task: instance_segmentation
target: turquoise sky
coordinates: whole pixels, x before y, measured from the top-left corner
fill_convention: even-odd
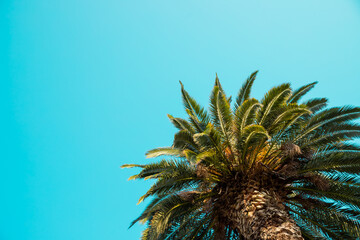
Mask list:
[[[1,0],[0,5],[0,85],[1,130],[0,139],[1,169],[0,239],[9,240],[130,240],[139,238],[142,226],[137,225],[128,231],[129,223],[141,212],[145,205],[135,205],[150,183],[144,182],[130,182],[126,179],[137,170],[119,169],[123,163],[141,163],[149,161],[144,158],[144,153],[151,148],[170,145],[175,131],[166,117],[167,113],[184,117],[178,80],[182,81],[189,92],[206,106],[216,71],[227,93],[234,95],[248,75],[255,70],[260,70],[254,89],[254,96],[259,97],[272,86],[284,82],[290,82],[296,87],[314,81],[320,81],[310,96],[329,97],[331,105],[360,105],[360,0],[221,0],[57,0]]]

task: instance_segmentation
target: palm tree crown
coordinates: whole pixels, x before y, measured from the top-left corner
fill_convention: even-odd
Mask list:
[[[139,202],[151,196],[151,201],[142,214],[131,225],[139,221],[148,224],[142,235],[142,239],[267,239],[271,240],[292,239],[355,239],[360,237],[360,193],[360,147],[350,141],[360,136],[360,125],[353,121],[360,117],[360,108],[350,106],[326,108],[327,98],[316,98],[300,103],[300,99],[315,86],[316,81],[293,91],[288,83],[270,89],[260,101],[250,97],[251,88],[258,72],[254,72],[243,84],[231,108],[231,99],[226,96],[217,76],[210,97],[210,107],[208,111],[201,107],[185,90],[181,83],[181,89],[184,106],[189,118],[186,120],[168,115],[172,123],[179,131],[175,134],[172,146],[154,149],[145,153],[148,158],[164,156],[163,160],[143,165],[127,164],[122,167],[141,167],[141,172],[130,179],[155,179],[156,181]]]

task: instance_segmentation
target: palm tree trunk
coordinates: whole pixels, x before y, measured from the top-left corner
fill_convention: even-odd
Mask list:
[[[226,210],[227,214],[226,218],[230,220],[232,227],[238,231],[245,239],[254,240],[304,240],[301,234],[301,230],[290,216],[282,203],[281,199],[275,191],[264,189],[259,189],[253,186],[243,190],[241,194],[236,197],[231,205]]]

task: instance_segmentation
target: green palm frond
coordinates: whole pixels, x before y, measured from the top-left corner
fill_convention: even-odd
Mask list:
[[[261,110],[258,113],[258,124],[263,125],[265,128],[270,127],[274,116],[273,112],[274,114],[278,109],[280,107],[285,104],[291,93],[290,84],[287,83],[273,88],[267,93],[265,95],[261,102],[262,106]]]
[[[143,196],[139,199],[138,204],[145,200],[147,198],[154,195],[158,195],[169,194],[173,193],[189,188],[196,188],[196,184],[200,183],[201,179],[196,176],[195,169],[185,169],[177,170],[175,174],[171,175],[165,173],[161,174],[160,179],[155,183],[151,187]]]
[[[229,135],[232,127],[232,120],[233,118],[232,113],[230,107],[230,105],[225,96],[222,92],[219,92],[219,94],[217,96],[216,102],[217,106],[216,106],[218,118],[219,120],[219,125],[223,135],[228,139],[229,139]]]
[[[183,100],[183,103],[186,109],[191,112],[191,113],[195,118],[201,122],[207,123],[209,120],[208,116],[207,115],[206,110],[197,103],[194,98],[191,97],[184,88],[183,84],[180,81],[181,87],[182,96]]]
[[[328,109],[325,110],[312,116],[310,120],[308,122],[306,126],[302,129],[302,133],[301,133],[296,137],[295,141],[300,139],[306,136],[316,130],[322,127],[326,124],[339,124],[350,121],[356,119],[360,117],[360,108],[354,107],[347,106],[343,107],[336,107]]]
[[[323,153],[315,154],[311,160],[304,167],[303,172],[318,171],[335,171],[353,173],[357,173],[360,169],[360,152],[335,152],[337,151],[329,153]]]
[[[238,93],[236,100],[235,106],[235,110],[239,108],[244,102],[250,98],[251,89],[254,82],[256,78],[258,71],[256,71],[249,76],[249,77],[244,83]]]
[[[215,126],[219,127],[220,125],[220,121],[218,117],[218,102],[217,104],[219,92],[219,87],[215,85],[211,93],[210,98],[210,113],[212,121],[213,122]]]
[[[282,130],[286,129],[286,128],[289,124],[294,125],[295,121],[300,117],[304,115],[309,115],[312,113],[306,106],[302,105],[296,105],[289,104],[286,108],[280,109],[282,110],[278,113],[276,118],[274,118],[273,123],[269,127],[269,131],[271,134],[275,134]]]
[[[246,127],[242,130],[241,137],[239,137],[239,141],[237,144],[237,149],[242,153],[241,156],[241,160],[244,164],[246,161],[248,165],[250,159],[246,157],[246,156],[251,154],[248,153],[253,153],[253,155],[256,155],[256,151],[260,150],[256,147],[258,146],[265,140],[270,138],[269,134],[268,133],[264,127],[260,125],[250,125]]]
[[[252,98],[253,99],[248,99],[243,102],[243,104],[238,107],[235,113],[235,117],[236,119],[235,123],[237,127],[237,130],[240,132],[247,126],[255,123],[257,110],[261,105],[256,99]]]
[[[290,98],[288,99],[288,103],[296,103],[306,94],[319,82],[314,82],[312,83],[311,83],[301,87],[292,93]]]
[[[216,76],[214,86],[218,87],[220,92],[221,92],[225,95],[226,95],[223,89],[217,74],[216,72]]]
[[[147,158],[154,158],[160,156],[166,155],[169,156],[173,156],[178,157],[183,156],[183,153],[181,149],[174,148],[170,147],[160,147],[162,148],[158,148],[150,150],[145,154]]]
[[[193,151],[198,152],[199,151],[199,147],[194,141],[193,137],[195,134],[194,135],[189,132],[185,130],[182,130],[177,133],[174,136],[173,148],[178,149],[189,149]]]
[[[315,99],[311,99],[303,103],[309,108],[310,112],[311,111],[315,113],[316,112],[326,107],[327,105],[328,100],[325,98],[313,98]]]
[[[195,133],[195,131],[191,125],[190,123],[183,119],[179,118],[175,118],[168,114],[168,117],[175,127],[180,130],[185,130],[193,134]]]

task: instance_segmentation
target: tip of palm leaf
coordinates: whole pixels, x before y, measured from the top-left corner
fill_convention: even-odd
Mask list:
[[[184,110],[188,113],[186,114],[193,116],[192,112],[188,109],[186,109]]]
[[[128,179],[128,181],[137,179],[138,175],[132,175],[134,176],[130,176]]]
[[[142,167],[142,165],[134,164],[125,164],[119,167],[122,168],[129,168],[138,167]]]
[[[138,223],[138,219],[137,219],[133,221],[132,221],[129,227],[128,226],[129,230],[132,226],[134,226],[137,221]]]
[[[145,153],[146,158],[153,158],[154,156],[152,155],[154,155],[152,150],[150,150]]]
[[[260,70],[255,70],[250,76],[248,80],[252,81],[252,83],[255,79],[255,78],[257,75],[259,71]]]
[[[139,221],[141,224],[145,224],[148,220],[149,219],[145,218]]]
[[[220,87],[221,83],[220,85],[220,82],[219,78],[216,72],[215,85],[215,86]]]
[[[138,206],[141,202],[143,202],[146,197],[145,195],[141,197],[140,198],[137,203]]]
[[[146,159],[153,158],[157,157],[159,155],[157,155],[152,152],[149,152],[145,153],[145,155]]]

